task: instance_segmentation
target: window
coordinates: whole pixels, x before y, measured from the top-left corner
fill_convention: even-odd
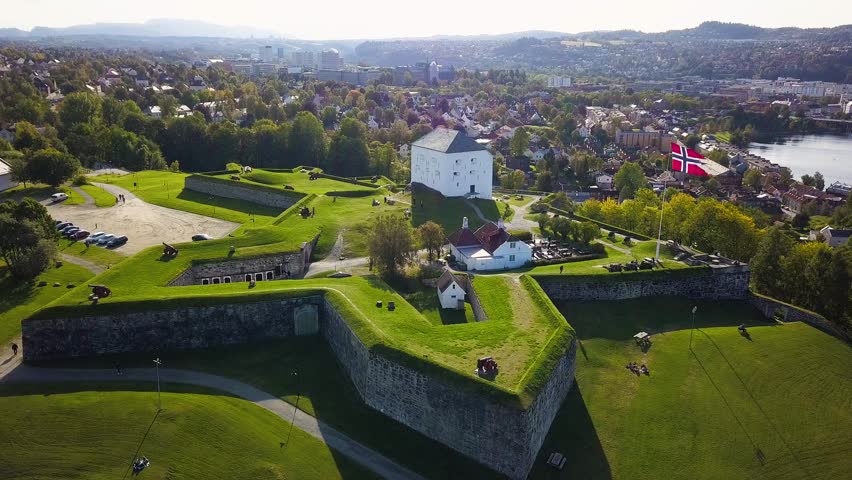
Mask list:
[[[510,255],[509,257],[509,261],[512,262],[514,262],[516,257],[515,255]]]
[[[451,295],[451,298],[454,299],[458,296],[455,295]]]
[[[222,276],[223,283],[227,284],[231,283],[231,277],[229,276],[224,276],[223,278]]]
[[[458,176],[459,174],[459,172],[455,171],[453,173],[454,176]]]
[[[510,242],[509,246],[511,249],[515,249],[516,247],[516,242]]]
[[[265,273],[266,277],[266,280],[273,280],[274,278],[274,273],[271,271],[269,271]]]
[[[252,274],[246,274],[245,276],[245,280],[246,282],[250,282],[252,279]]]
[[[454,283],[451,285],[452,289],[455,289],[455,283]]]
[[[208,285],[209,283],[209,279],[205,278],[201,280],[201,284],[204,285]]]
[[[475,158],[471,158],[470,160],[472,164],[473,163],[475,162]]]
[[[263,274],[261,273],[256,273],[254,276],[255,281],[262,281],[263,279]]]
[[[221,281],[219,277],[213,277],[212,280],[212,284],[220,284]]]

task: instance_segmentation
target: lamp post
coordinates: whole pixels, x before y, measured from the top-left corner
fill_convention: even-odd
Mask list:
[[[157,380],[158,405],[158,413],[161,409],[161,392],[160,388],[159,367],[162,363],[159,358],[157,358],[152,361],[156,364],[155,365]]]
[[[692,326],[690,334],[689,350],[690,349],[691,351],[692,347],[692,342],[695,325],[695,315],[697,310],[697,306],[692,307]]]
[[[294,422],[298,407],[298,403],[300,398],[300,392],[298,386],[298,378],[297,371],[295,370],[290,374],[294,377],[297,393],[297,397],[296,401],[294,405],[294,411],[292,419],[290,428],[288,432],[288,436],[285,445],[289,445],[289,441],[292,431]]]

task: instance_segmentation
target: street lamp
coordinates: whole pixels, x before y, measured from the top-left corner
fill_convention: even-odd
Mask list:
[[[295,423],[295,418],[298,408],[298,404],[300,397],[300,392],[298,386],[298,375],[296,369],[290,374],[294,377],[297,393],[297,397],[296,401],[294,405],[294,411],[293,416],[285,445],[289,445],[289,440],[292,432],[294,421]]]
[[[697,306],[692,307],[692,326],[690,334],[690,339],[689,348],[691,351],[692,347],[692,342],[695,325],[695,315],[697,310]]]
[[[161,392],[160,388],[159,367],[162,363],[159,358],[157,358],[153,360],[155,364],[157,380],[158,405],[158,413],[161,409]]]

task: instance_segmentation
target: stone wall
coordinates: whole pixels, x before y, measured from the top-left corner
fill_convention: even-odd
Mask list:
[[[573,383],[576,349],[576,340],[558,364],[547,383],[529,409],[513,408],[408,367],[367,349],[333,308],[327,302],[323,309],[322,332],[346,372],[367,405],[421,433],[513,479],[524,479],[532,467],[554,417]]]
[[[285,210],[297,202],[304,195],[283,190],[277,190],[272,187],[264,187],[257,185],[242,184],[238,181],[207,177],[203,175],[190,175],[185,178],[185,189],[222,197],[242,200]]]
[[[248,343],[263,339],[288,337],[294,334],[293,310],[304,304],[321,304],[321,296],[309,297],[235,304],[189,306],[179,309],[56,319],[30,319],[22,322],[22,332],[24,359],[28,361],[128,352],[176,350]]]
[[[309,264],[311,255],[319,238],[319,234],[309,242],[304,242],[298,251],[285,252],[248,258],[237,258],[211,262],[195,263],[168,284],[171,286],[202,285],[205,279],[211,284],[217,279],[222,283],[226,283],[224,278],[229,277],[229,283],[233,283],[246,281],[246,275],[250,274],[257,281],[256,274],[260,273],[263,280],[278,280],[288,278],[288,271],[292,278],[301,278]],[[271,279],[266,277],[269,272],[273,275]]]
[[[682,270],[669,272],[662,271],[631,273],[607,273],[583,276],[563,276],[551,275],[534,277],[547,295],[554,301],[573,300],[621,300],[652,296],[674,295],[700,299],[726,299],[743,300],[748,299],[749,271],[747,266],[734,266],[722,268],[697,269],[686,272]]]
[[[826,333],[842,340],[848,343],[852,342],[852,336],[849,332],[844,330],[821,315],[787,304],[766,296],[751,293],[749,296],[749,302],[757,308],[766,318],[771,320],[775,318],[777,312],[783,322],[804,322]]]

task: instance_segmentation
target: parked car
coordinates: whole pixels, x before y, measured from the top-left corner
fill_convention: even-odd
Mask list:
[[[119,246],[123,245],[128,241],[128,237],[126,236],[119,236],[112,239],[107,243],[107,247],[110,248],[115,248]]]
[[[88,231],[82,230],[80,230],[72,234],[71,238],[75,240],[82,240],[87,238],[90,234]]]
[[[62,192],[58,192],[60,193],[55,193],[51,195],[51,199],[52,203],[56,203],[64,201],[68,199],[69,197],[66,193]]]
[[[77,228],[79,228],[72,224],[69,224],[69,225],[59,230],[60,235],[64,235],[68,231],[72,229]]]
[[[116,237],[114,234],[105,234],[101,236],[96,240],[97,245],[103,246],[105,245],[111,240]]]
[[[61,224],[66,223],[68,223],[62,220],[55,220],[55,226],[57,227]]]
[[[61,223],[60,223],[56,226],[57,230],[61,231],[62,229],[67,227],[69,226],[73,226],[73,223],[69,222],[63,222]]]
[[[198,241],[211,240],[214,238],[213,237],[207,234],[197,234],[192,236],[192,241]]]
[[[73,227],[64,231],[63,234],[66,238],[71,238],[71,236],[82,229],[78,227]]]
[[[99,231],[94,233],[89,236],[89,239],[95,239],[100,237],[106,233],[107,232]]]

